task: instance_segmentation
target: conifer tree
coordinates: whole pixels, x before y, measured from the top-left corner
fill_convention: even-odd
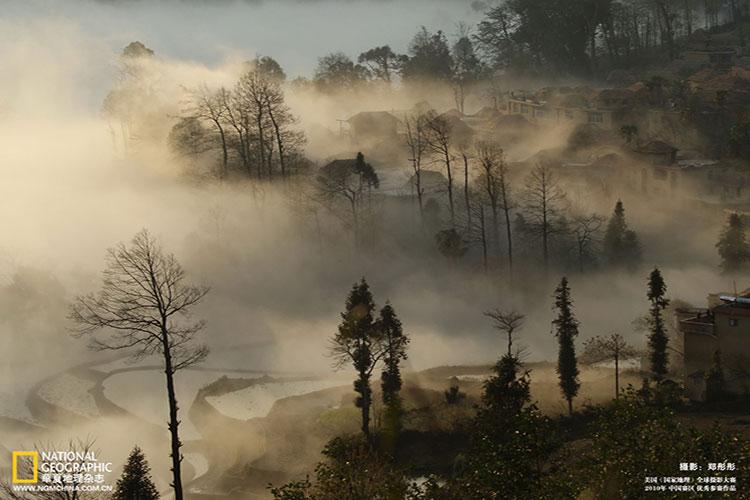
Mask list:
[[[521,373],[521,364],[518,358],[510,354],[505,354],[496,364],[493,370],[495,374],[486,381],[484,385],[483,402],[487,408],[499,414],[507,416],[517,414],[530,400],[530,383],[528,372]]]
[[[740,216],[736,213],[732,213],[728,218],[726,227],[724,228],[716,245],[719,254],[721,258],[721,267],[724,273],[739,271],[746,267],[750,259],[750,245],[747,244],[744,224]]]
[[[648,285],[648,291],[647,296],[651,304],[649,316],[649,320],[650,332],[648,342],[650,353],[651,372],[656,380],[662,380],[667,373],[668,359],[667,346],[668,348],[668,339],[666,325],[663,316],[663,312],[669,304],[669,300],[665,298],[667,287],[661,274],[657,267],[650,274]]]
[[[381,376],[382,399],[386,409],[386,418],[387,430],[393,439],[400,430],[401,426],[402,403],[399,393],[402,386],[402,378],[400,368],[400,361],[407,359],[406,350],[410,339],[403,333],[402,325],[389,302],[382,308],[376,325],[383,344],[383,360],[384,366]]]
[[[137,445],[129,455],[128,460],[124,467],[123,473],[120,479],[118,479],[114,492],[112,496],[112,500],[157,500],[159,496],[158,492],[151,478],[150,467],[141,449]]]
[[[571,296],[567,278],[563,277],[555,293],[555,307],[559,313],[553,323],[559,344],[557,372],[559,376],[559,384],[564,397],[568,401],[568,412],[572,415],[573,409],[572,401],[578,393],[580,386],[575,349],[575,338],[578,334],[578,322],[573,312]]]
[[[613,214],[608,223],[605,234],[603,244],[603,250],[606,258],[609,264],[616,267],[624,267],[632,270],[641,262],[641,246],[636,233],[629,229],[625,217],[625,210],[622,201],[618,199]]]
[[[373,316],[375,308],[373,297],[366,282],[364,278],[354,285],[346,301],[345,310],[341,315],[342,321],[339,326],[337,334],[332,338],[331,354],[339,368],[350,361],[357,373],[357,378],[354,383],[354,389],[358,396],[355,403],[361,411],[361,428],[364,435],[369,439],[370,435],[369,427],[370,409],[372,402],[372,392],[370,381],[373,372],[378,362],[384,354],[383,344]]]

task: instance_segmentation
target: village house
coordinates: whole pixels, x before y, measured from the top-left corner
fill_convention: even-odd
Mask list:
[[[737,52],[733,47],[714,46],[707,44],[703,46],[694,46],[683,52],[682,57],[686,62],[692,63],[698,65],[709,65],[728,66],[732,65],[736,58]]]
[[[575,125],[587,123],[594,124],[606,129],[614,128],[613,110],[593,108],[562,106],[525,97],[509,97],[508,102],[508,114],[525,116],[531,123],[542,124],[566,124]]]
[[[750,288],[739,294],[711,294],[708,298],[708,307],[704,309],[678,309],[676,313],[679,324],[679,330],[683,337],[684,371],[684,383],[688,396],[694,400],[705,400],[705,375],[712,366],[715,352],[720,352],[727,392],[738,395],[747,395],[750,391],[750,305]]]

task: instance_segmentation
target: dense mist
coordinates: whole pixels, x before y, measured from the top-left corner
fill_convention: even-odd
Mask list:
[[[414,201],[393,207],[371,231],[377,240],[367,252],[356,250],[346,225],[310,201],[305,183],[314,183],[316,170],[334,159],[353,158],[361,149],[389,184],[404,185],[412,174],[405,145],[394,142],[362,146],[345,141],[341,122],[362,111],[388,111],[401,118],[425,100],[440,114],[455,108],[453,91],[441,82],[426,82],[422,87],[370,87],[339,94],[291,84],[298,75],[310,78],[322,54],[343,50],[352,57],[373,46],[387,43],[403,53],[421,25],[454,36],[460,22],[476,24],[485,5],[467,1],[177,1],[8,1],[0,15],[0,354],[0,405],[23,402],[26,392],[46,378],[85,363],[119,362],[116,355],[90,351],[86,339],[71,336],[68,305],[75,296],[99,289],[106,250],[146,229],[183,264],[189,282],[208,285],[211,291],[192,313],[207,323],[200,339],[212,349],[203,367],[225,375],[239,369],[266,374],[334,376],[329,350],[351,285],[366,276],[378,306],[391,302],[411,339],[405,373],[448,365],[491,365],[505,345],[482,312],[498,307],[516,309],[527,316],[516,342],[527,362],[554,361],[558,347],[551,328],[554,286],[567,273],[582,340],[617,331],[639,349],[647,340],[633,322],[647,313],[646,279],[653,266],[662,269],[671,299],[703,307],[708,292],[733,289],[733,277],[720,274],[714,244],[726,215],[721,208],[690,202],[679,196],[647,201],[628,186],[607,194],[570,190],[567,203],[577,211],[610,216],[618,198],[625,204],[629,227],[637,231],[643,248],[643,264],[635,273],[592,266],[591,272],[555,268],[546,276],[532,254],[521,255],[518,275],[482,271],[476,244],[462,261],[452,261],[435,250],[434,237],[416,232]],[[170,131],[188,111],[197,88],[232,87],[253,59],[261,55],[276,58],[288,76],[283,89],[297,129],[307,137],[303,148],[310,169],[288,183],[259,183],[238,176],[222,181],[208,175],[218,156],[181,157],[170,146]],[[156,53],[139,67],[149,98],[128,102],[137,112],[141,135],[127,145],[119,126],[103,112],[102,101],[128,78],[122,68],[121,49],[137,39]],[[540,150],[561,150],[569,144],[571,127],[559,126],[529,133],[502,144],[510,164],[522,170]],[[161,487],[167,486],[167,461],[163,436],[144,446],[153,458]],[[105,436],[99,444],[122,460],[130,443],[122,436]],[[106,433],[112,422],[75,422],[74,433]],[[489,106],[478,91],[466,101],[466,116]],[[504,92],[531,81],[540,89],[547,81],[507,77]],[[117,390],[137,398],[138,384],[120,383]],[[44,437],[67,440],[67,433],[50,428]],[[30,439],[28,434],[0,443],[9,448]],[[523,188],[523,171],[512,180],[519,193]],[[186,390],[185,412],[196,394]],[[564,83],[596,85],[577,77]],[[440,163],[433,160],[427,168],[440,171]],[[158,356],[140,362],[159,365]]]

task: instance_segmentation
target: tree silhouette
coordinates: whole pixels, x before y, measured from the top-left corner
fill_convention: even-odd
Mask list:
[[[571,296],[567,278],[563,277],[555,293],[555,306],[558,312],[558,316],[553,322],[555,333],[559,343],[557,372],[559,376],[559,384],[564,397],[567,401],[569,413],[572,414],[573,410],[572,402],[578,392],[580,386],[574,340],[578,333],[578,322],[573,313]]]
[[[141,449],[137,445],[129,455],[127,462],[124,467],[122,476],[118,480],[112,496],[112,500],[157,500],[159,496],[158,492],[151,478],[150,467]]]
[[[498,309],[496,309],[485,312],[484,315],[492,319],[494,328],[506,334],[508,342],[508,349],[507,354],[511,356],[512,352],[513,334],[518,330],[523,327],[525,316],[513,310],[506,311]]]
[[[745,227],[741,217],[737,213],[733,213],[728,217],[727,224],[721,234],[716,246],[721,259],[721,269],[726,273],[739,271],[744,269],[750,261],[750,246],[746,240]]]
[[[173,480],[172,485],[176,500],[182,500],[181,462],[178,409],[174,378],[177,371],[203,361],[208,353],[207,346],[194,343],[196,335],[204,328],[204,322],[190,320],[189,315],[192,308],[205,296],[209,289],[204,286],[193,286],[184,283],[185,271],[172,254],[166,254],[145,228],[132,239],[130,245],[121,244],[108,251],[101,290],[97,295],[78,296],[71,305],[70,318],[76,325],[75,334],[81,336],[104,330],[109,332],[108,339],[95,338],[90,345],[95,350],[124,350],[133,352],[133,357],[138,359],[155,354],[161,355],[164,363],[169,409],[169,424]]]
[[[375,304],[367,282],[362,278],[360,282],[353,285],[346,302],[345,310],[341,315],[342,320],[331,342],[330,352],[337,368],[343,367],[346,363],[351,362],[357,374],[357,378],[354,383],[354,389],[358,396],[355,403],[361,411],[361,429],[364,435],[369,439],[370,435],[369,423],[370,419],[370,409],[372,402],[372,390],[370,384],[370,380],[379,360],[385,355],[385,351],[381,335],[377,327],[374,316]]]
[[[656,380],[662,380],[667,373],[668,369],[668,355],[667,351],[668,343],[668,339],[665,322],[663,316],[663,312],[669,304],[669,300],[665,298],[667,287],[659,269],[655,268],[650,274],[648,284],[648,291],[647,296],[651,304],[649,316],[649,322],[650,332],[648,340],[650,355],[651,370]]]
[[[625,210],[622,201],[617,200],[614,211],[608,223],[605,233],[603,243],[603,250],[609,264],[615,267],[624,267],[632,271],[641,261],[641,247],[636,233],[629,229],[625,217]]]
[[[614,360],[615,366],[615,390],[616,398],[619,398],[619,364],[620,360],[629,358],[636,355],[638,351],[627,343],[621,335],[616,332],[607,337],[597,336],[584,343],[584,350],[583,357],[587,363],[593,364],[604,361]]]
[[[384,352],[383,357],[384,367],[381,376],[382,399],[386,409],[386,430],[392,443],[401,429],[402,403],[399,393],[402,386],[402,378],[400,368],[400,361],[407,359],[406,350],[410,340],[403,332],[402,325],[391,305],[387,302],[380,312],[380,316],[376,323],[376,327],[381,338]]]

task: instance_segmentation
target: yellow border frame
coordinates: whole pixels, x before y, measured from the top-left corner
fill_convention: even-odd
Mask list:
[[[12,482],[15,484],[36,484],[38,481],[38,453],[35,451],[14,451],[12,454]],[[33,461],[33,479],[18,479],[18,457],[27,456],[32,457]]]

